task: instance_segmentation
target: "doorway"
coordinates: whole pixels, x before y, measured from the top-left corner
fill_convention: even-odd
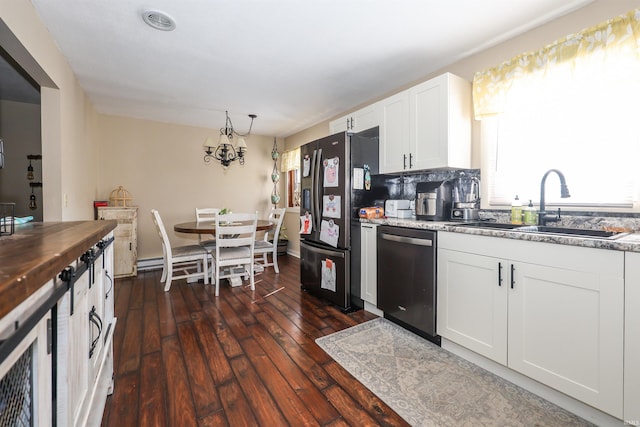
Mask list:
[[[15,217],[33,217],[33,221],[43,221],[43,190],[45,186],[42,173],[43,168],[41,134],[41,106],[40,87],[13,59],[0,45],[0,151],[0,203],[10,202],[15,204]]]

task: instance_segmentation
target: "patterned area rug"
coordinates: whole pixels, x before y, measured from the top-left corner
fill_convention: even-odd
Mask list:
[[[379,318],[318,339],[316,343],[350,373],[413,426],[592,426],[588,422],[529,392],[429,342],[383,318]]]

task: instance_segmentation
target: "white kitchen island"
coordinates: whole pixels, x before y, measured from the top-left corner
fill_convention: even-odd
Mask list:
[[[113,356],[112,343],[114,327],[113,232],[116,221],[82,221],[54,223],[32,223],[17,227],[14,235],[0,237],[0,333],[3,340],[0,346],[0,376],[5,394],[0,425],[14,425],[18,419],[29,425],[99,426],[107,394],[112,390]]]

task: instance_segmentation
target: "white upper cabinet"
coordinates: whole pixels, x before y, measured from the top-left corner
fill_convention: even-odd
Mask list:
[[[471,151],[471,88],[470,83],[455,75],[446,73],[409,89],[382,101],[383,107],[380,158],[380,173],[390,173],[439,168],[469,168]],[[399,114],[406,114],[405,118]]]
[[[409,89],[410,107],[410,145],[416,159],[414,169],[425,169],[447,167],[470,168],[471,126],[471,88],[470,83],[461,78],[449,73],[447,73]]]
[[[347,131],[352,132],[359,132],[376,126],[380,126],[380,173],[393,173],[442,168],[470,168],[471,160],[471,84],[465,80],[450,73],[446,73],[330,122],[330,134]]]
[[[329,125],[331,134],[347,131],[352,132],[360,132],[380,125],[380,116],[379,105],[375,103],[335,120],[331,121]]]
[[[409,133],[410,126],[409,105],[409,91],[407,90],[380,101],[381,118],[379,151],[380,167],[380,173],[401,171],[410,169],[410,164],[413,160],[411,153]]]

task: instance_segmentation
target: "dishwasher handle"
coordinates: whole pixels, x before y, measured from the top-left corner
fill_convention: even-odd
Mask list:
[[[429,247],[433,246],[433,241],[429,239],[414,238],[383,233],[379,233],[380,237],[385,240],[421,246],[425,246]]]

